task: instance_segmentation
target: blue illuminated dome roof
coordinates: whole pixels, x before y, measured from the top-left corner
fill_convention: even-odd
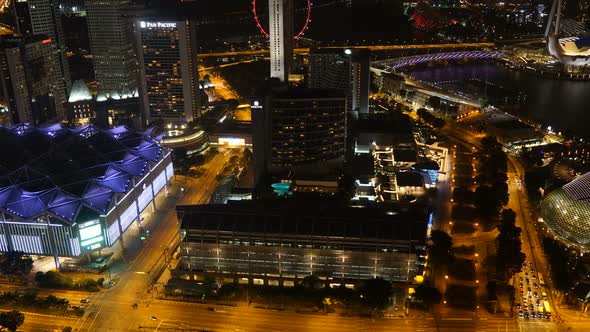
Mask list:
[[[122,126],[104,130],[91,125],[73,128],[67,128],[60,124],[53,124],[38,128],[26,123],[8,127],[0,127],[0,150],[3,156],[0,160],[0,210],[18,219],[29,220],[45,215],[68,224],[74,223],[80,211],[90,209],[99,214],[106,214],[114,202],[114,195],[127,192],[130,188],[134,177],[142,177],[148,170],[148,163],[158,161],[162,156],[163,149],[155,138],[151,137],[152,130],[141,133]]]

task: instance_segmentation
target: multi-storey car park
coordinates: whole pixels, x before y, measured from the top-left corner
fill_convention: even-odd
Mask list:
[[[281,200],[235,201],[225,204],[178,206],[177,211],[181,225],[180,261],[179,272],[184,280],[200,280],[207,276],[214,277],[225,283],[247,283],[292,286],[307,275],[316,275],[328,285],[351,285],[358,280],[379,277],[396,282],[412,282],[423,270],[427,231],[428,210],[421,206],[365,205],[347,206],[328,200],[315,200],[279,199]]]
[[[141,226],[141,212],[147,208],[156,209],[154,198],[162,191],[167,192],[167,185],[173,175],[173,169],[170,151],[158,143],[159,137],[153,137],[153,131],[137,132],[123,126],[103,130],[91,125],[73,128],[67,128],[59,124],[36,128],[25,123],[9,127],[0,127],[0,149],[3,153],[0,164],[0,252],[19,251],[29,254],[53,256],[58,266],[60,257],[75,257],[114,245],[134,222]]]

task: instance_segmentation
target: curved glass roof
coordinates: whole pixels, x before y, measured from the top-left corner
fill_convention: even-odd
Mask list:
[[[585,181],[590,177],[590,173],[587,174],[571,182],[565,186],[550,193],[545,197],[541,205],[541,214],[546,224],[555,234],[579,245],[590,247],[590,199],[577,199],[583,192],[579,190],[584,187]],[[576,192],[576,196],[571,194]],[[582,196],[589,197],[589,195],[583,195]],[[573,187],[577,189],[572,191]]]
[[[80,210],[85,207],[101,214],[107,213],[115,194],[128,192],[133,177],[143,177],[148,168],[148,163],[158,161],[162,156],[163,149],[151,135],[152,131],[138,132],[123,126],[103,130],[91,125],[69,129],[58,123],[37,128],[26,123],[8,127],[0,127],[0,149],[3,153],[3,157],[0,161],[0,210],[20,219],[31,219],[47,214],[66,223],[74,223]]]

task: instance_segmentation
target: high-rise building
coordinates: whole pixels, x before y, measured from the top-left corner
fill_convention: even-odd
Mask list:
[[[340,164],[344,161],[346,149],[346,125],[347,121],[346,98],[343,92],[335,90],[296,88],[281,88],[272,88],[263,105],[259,102],[255,102],[252,106],[252,117],[254,133],[253,144],[257,184],[265,175],[287,172],[293,169],[302,167]]]
[[[283,82],[287,82],[291,67],[293,52],[294,24],[293,25],[294,13],[293,4],[292,0],[269,0],[269,24],[270,46],[270,66],[271,64],[270,75],[271,78],[277,78]]]
[[[87,21],[96,81],[100,91],[112,95],[121,94],[124,90],[136,96],[138,87],[138,67],[132,37],[132,22],[124,16],[124,12],[130,4],[130,0],[86,0],[86,7]]]
[[[28,38],[18,38],[5,36],[2,40],[0,50],[1,54],[0,58],[1,66],[0,77],[2,94],[7,102],[12,122],[27,122],[38,124],[54,119],[60,119],[65,117],[64,106],[66,99],[64,82],[59,71],[59,67],[56,63],[55,50],[53,40],[41,35]]]
[[[55,62],[59,69],[59,75],[64,82],[65,91],[62,93],[66,96],[71,87],[71,77],[66,52],[64,33],[57,1],[53,0],[20,0],[14,2],[17,25],[17,31],[24,36],[28,37],[36,35],[44,35],[53,41],[51,46],[55,48],[54,52]]]
[[[196,24],[189,20],[167,21],[160,21],[153,19],[140,18],[137,24],[138,55],[140,67],[141,85],[144,109],[150,122],[159,119],[170,128],[174,126],[179,126],[199,117],[199,84],[196,60]]]
[[[370,83],[370,54],[368,49],[314,49],[309,53],[308,58],[309,67],[308,74],[308,86],[311,88],[332,89],[336,89],[344,91],[347,97],[347,110],[362,113],[368,113],[368,102]]]

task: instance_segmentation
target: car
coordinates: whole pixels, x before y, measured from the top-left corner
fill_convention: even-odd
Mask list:
[[[206,309],[209,311],[214,311],[218,310],[214,307],[211,306]]]
[[[520,316],[518,317],[523,317],[524,315],[522,311],[519,311],[518,315]]]
[[[534,305],[531,303],[529,306],[530,310],[533,311],[534,309]]]
[[[533,280],[536,280],[537,278],[535,274],[533,274],[532,277]]]
[[[526,280],[527,285],[530,284],[530,280],[528,277]]]
[[[520,283],[524,282],[523,281],[523,277],[521,275],[519,278]]]
[[[533,318],[537,318],[537,314],[534,310],[531,314],[532,319]]]
[[[525,272],[525,276],[527,276],[528,277],[529,273],[527,272]],[[527,279],[528,279],[529,278],[527,278]]]
[[[531,287],[527,287],[527,293],[530,293],[532,291]]]
[[[532,262],[529,262],[529,267],[532,269],[534,267]]]
[[[521,307],[521,306],[520,302],[517,302],[516,307],[520,309]]]
[[[534,297],[538,297],[538,292],[536,291],[533,292]]]
[[[88,303],[91,301],[87,298],[84,298],[80,300],[80,303],[85,303],[83,304]]]
[[[540,305],[540,299],[537,299],[536,302],[537,305]]]
[[[152,316],[148,319],[156,321],[159,319],[155,316]]]
[[[537,283],[533,283],[533,287],[536,289],[538,289],[538,284]]]
[[[524,316],[527,320],[529,317],[529,313],[527,312],[526,313],[525,311]]]

